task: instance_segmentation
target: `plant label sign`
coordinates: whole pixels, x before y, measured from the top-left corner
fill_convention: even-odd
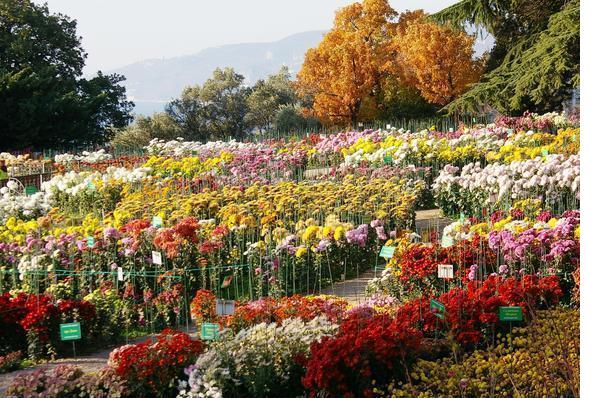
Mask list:
[[[431,299],[430,304],[430,308],[436,317],[441,318],[443,319],[444,317],[445,312],[445,308],[444,304],[434,299]]]
[[[37,190],[36,186],[35,186],[30,185],[25,187],[25,192],[26,196],[30,196],[36,193],[37,191]]]
[[[162,256],[161,252],[156,251],[152,251],[152,263],[158,265],[162,265]]]
[[[383,246],[380,251],[380,252],[379,256],[384,258],[388,258],[388,259],[393,257],[395,251],[395,247],[391,246]]]
[[[217,340],[219,337],[219,326],[218,324],[210,323],[202,323],[201,326],[201,339],[204,340]]]
[[[452,279],[453,277],[453,265],[442,264],[438,264],[438,278],[445,279]]]
[[[523,321],[523,314],[521,306],[503,306],[499,308],[499,317],[500,321]]]
[[[118,267],[117,270],[117,280],[120,281],[124,281],[124,274],[123,269],[122,267]]]
[[[549,153],[547,149],[543,149],[541,152],[542,156],[546,157],[546,155],[547,157]]]
[[[162,227],[163,223],[162,217],[158,216],[154,216],[152,219],[152,225],[154,228],[158,228]]]
[[[234,313],[235,309],[235,301],[233,300],[225,300],[217,299],[216,302],[216,313],[220,316],[231,315]]]
[[[87,246],[90,248],[92,248],[94,245],[95,244],[94,237],[90,236],[89,235],[86,239],[87,243]]]
[[[383,159],[385,164],[391,164],[393,163],[393,159],[392,156],[388,155],[385,155]]]
[[[61,341],[77,340],[81,339],[81,328],[79,322],[60,324],[60,333]]]

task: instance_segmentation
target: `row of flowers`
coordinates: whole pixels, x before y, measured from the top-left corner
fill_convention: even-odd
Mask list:
[[[76,282],[70,279],[50,285],[43,294],[7,293],[0,295],[0,322],[3,332],[0,342],[0,355],[12,352],[24,352],[31,359],[37,359],[61,356],[70,351],[71,347],[60,340],[59,323],[80,322],[82,331],[82,344],[78,343],[78,347],[89,349],[107,344],[119,343],[129,334],[134,335],[138,332],[149,332],[179,325],[187,316],[183,297],[184,287],[180,284],[156,286],[156,290],[137,288],[132,284],[126,284],[124,289],[120,290],[110,283],[105,283],[99,288],[88,293],[84,289],[75,293]],[[76,300],[72,297],[84,297]]]
[[[469,164],[461,168],[451,165],[446,165],[433,184],[433,192],[440,207],[446,214],[482,214],[486,210],[508,209],[515,201],[531,198],[539,198],[548,207],[561,211],[578,208],[580,193],[580,155],[549,155],[529,160],[512,162],[508,164],[494,163],[483,166],[478,162]]]
[[[491,220],[484,221],[472,218],[454,222],[446,227],[441,241],[435,237],[431,243],[410,243],[405,240],[395,240],[396,249],[381,276],[369,282],[369,291],[391,295],[400,299],[408,299],[424,294],[439,294],[454,286],[461,286],[471,281],[485,279],[490,276],[512,277],[553,275],[558,277],[569,301],[577,301],[580,260],[579,211],[568,211],[555,218],[549,211],[534,211],[531,218],[525,216],[521,209],[513,208],[508,215],[501,211],[493,213]],[[453,276],[445,279],[438,276],[438,267],[442,265],[451,265]]]
[[[352,223],[341,222],[333,215],[321,225],[313,219],[299,222],[290,230],[280,227],[269,230],[262,236],[245,228],[230,228],[226,225],[200,221],[191,217],[185,218],[171,227],[152,227],[150,220],[133,220],[119,229],[108,227],[95,234],[98,224],[84,223],[79,234],[74,232],[55,235],[36,236],[37,223],[33,221],[23,224],[8,222],[6,228],[14,232],[20,228],[34,228],[22,239],[13,239],[11,243],[0,243],[0,283],[3,288],[18,288],[37,293],[57,281],[72,279],[80,289],[94,290],[105,281],[131,283],[141,288],[156,286],[156,280],[174,281],[184,280],[188,289],[207,288],[220,290],[235,297],[246,297],[319,291],[330,282],[352,276],[374,264],[378,250],[395,231],[386,230],[381,221],[377,220],[355,227]]]
[[[111,374],[112,383],[99,383],[105,391],[115,388],[126,396],[171,396],[192,397],[257,396],[265,397],[294,396],[307,392],[311,396],[325,396],[368,397],[392,383],[411,384],[411,369],[418,358],[434,359],[446,356],[450,342],[458,344],[459,352],[468,352],[493,342],[497,333],[507,332],[507,325],[499,322],[498,311],[501,306],[521,306],[527,321],[537,318],[538,309],[554,305],[563,294],[556,277],[526,276],[522,278],[492,276],[484,281],[472,281],[464,288],[456,287],[435,298],[446,307],[441,318],[429,308],[429,295],[400,304],[384,299],[375,300],[331,316],[331,305],[341,310],[343,303],[329,298],[297,298],[273,311],[263,311],[280,314],[275,321],[269,322],[260,317],[255,317],[238,331],[228,328],[222,329],[217,340],[207,345],[192,339],[186,334],[166,330],[155,341],[123,346],[111,353],[107,368],[101,375]],[[38,388],[46,383],[46,373],[30,380],[16,379],[9,391],[9,396],[26,396],[30,384]],[[280,309],[295,307],[301,313],[313,313],[305,319]],[[248,307],[264,307],[265,303],[249,302],[235,311],[248,311]],[[324,315],[302,308],[310,305],[324,309]],[[73,383],[69,388],[75,389],[78,383]]]

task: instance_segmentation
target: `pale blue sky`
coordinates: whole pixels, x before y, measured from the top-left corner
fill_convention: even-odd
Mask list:
[[[326,30],[331,27],[335,10],[354,1],[348,0],[221,0],[214,1],[199,0],[47,0],[50,11],[63,13],[78,21],[78,33],[83,38],[82,43],[88,54],[86,73],[92,73],[96,70],[108,70],[148,58],[165,58],[194,53],[207,47],[236,43],[273,41],[295,33],[312,30]],[[390,4],[398,11],[421,8],[434,13],[458,0],[390,0]],[[47,2],[42,0],[33,0],[38,3]]]

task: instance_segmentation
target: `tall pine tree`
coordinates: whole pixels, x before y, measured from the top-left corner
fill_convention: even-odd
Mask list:
[[[460,28],[471,25],[482,31],[486,31],[493,35],[496,43],[490,54],[486,72],[478,83],[471,86],[469,90],[446,106],[447,111],[480,111],[483,105],[488,105],[502,112],[515,114],[528,110],[543,112],[558,109],[562,103],[570,98],[573,90],[578,88],[580,83],[579,48],[580,27],[579,16],[580,0],[463,0],[431,16],[435,20],[444,23],[448,23]]]

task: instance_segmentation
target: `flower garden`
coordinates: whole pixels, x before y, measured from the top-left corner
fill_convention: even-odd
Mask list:
[[[32,362],[71,356],[73,343],[61,335],[61,324],[80,324],[79,350],[89,350],[124,343],[135,336],[154,335],[145,342],[116,347],[103,371],[89,374],[69,364],[16,377],[5,393],[11,397],[405,397],[579,396],[579,363],[580,173],[578,121],[554,113],[498,118],[494,124],[459,128],[455,131],[365,130],[256,142],[223,142],[151,141],[144,155],[114,157],[105,151],[59,155],[48,161],[55,173],[37,189],[29,189],[10,179],[0,192],[0,371],[11,371],[25,360]],[[322,292],[338,282],[352,279],[373,268],[380,271],[367,285],[367,299],[358,304]],[[416,211],[438,207],[451,223],[422,237],[416,233]],[[0,153],[11,171],[39,167],[40,160]],[[217,311],[224,300],[235,303],[231,311]]]

